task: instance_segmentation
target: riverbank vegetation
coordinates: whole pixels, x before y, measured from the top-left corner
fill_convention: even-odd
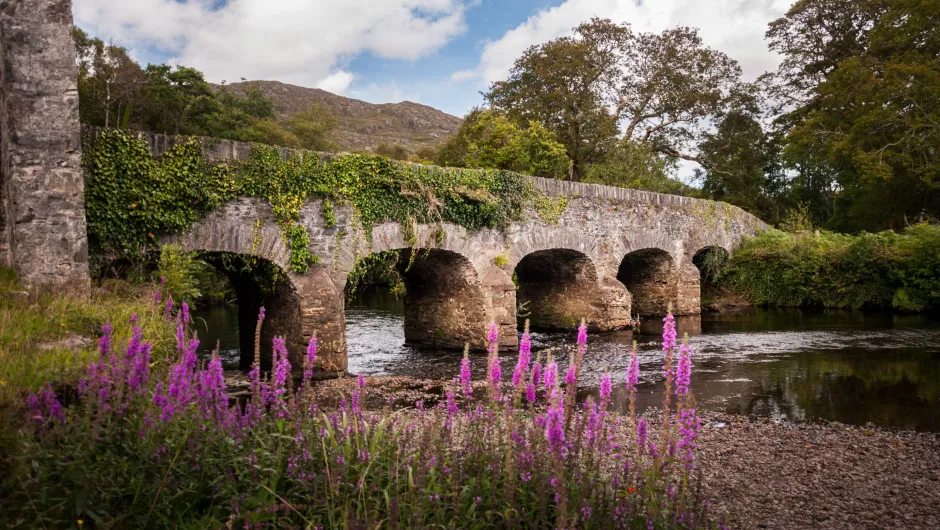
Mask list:
[[[89,296],[31,294],[19,290],[11,270],[0,270],[0,376],[0,417],[8,407],[22,405],[24,391],[36,390],[47,381],[57,388],[73,386],[96,356],[96,338],[102,325],[111,322],[129,322],[133,315],[137,316],[137,325],[146,332],[153,346],[152,361],[158,365],[170,358],[174,342],[174,327],[163,317],[163,308],[155,306],[153,289],[112,280],[94,286]],[[130,330],[125,328],[114,331],[114,340],[125,342],[130,338]]]
[[[473,392],[470,357],[463,360],[457,378],[436,405],[419,403],[407,410],[369,409],[368,383],[363,378],[337,408],[323,407],[312,397],[310,377],[316,358],[316,339],[311,340],[296,381],[282,340],[275,339],[271,373],[262,377],[257,353],[250,373],[252,396],[246,404],[231,404],[226,396],[221,363],[216,355],[205,365],[195,357],[199,342],[188,333],[189,311],[184,305],[176,316],[178,360],[161,375],[149,370],[151,345],[135,321],[115,325],[131,327],[129,340],[117,340],[110,325],[103,326],[99,354],[78,386],[79,397],[65,400],[47,386],[27,397],[25,422],[18,427],[1,475],[0,513],[13,527],[42,525],[111,528],[201,527],[219,525],[246,527],[445,527],[714,528],[698,485],[695,454],[699,425],[690,391],[691,349],[677,344],[672,316],[666,318],[663,346],[666,366],[665,424],[654,432],[645,419],[633,413],[621,417],[609,410],[613,378],[607,373],[601,379],[599,400],[576,406],[575,398],[580,362],[587,349],[587,331],[581,326],[577,349],[564,375],[552,359],[532,359],[528,334],[524,334],[511,379],[503,381],[495,323],[489,330],[485,396]],[[634,351],[624,382],[633,404],[640,367]]]
[[[940,225],[918,224],[899,233],[888,231],[872,234],[847,235],[820,231],[791,233],[771,230],[744,241],[724,267],[712,272],[709,279],[720,288],[725,287],[745,297],[754,304],[785,307],[818,307],[856,309],[875,308],[915,311],[940,309]]]

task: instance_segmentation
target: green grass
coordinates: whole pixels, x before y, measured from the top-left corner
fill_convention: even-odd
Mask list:
[[[56,385],[71,386],[83,375],[86,368],[97,355],[97,341],[102,324],[109,322],[114,324],[115,345],[126,343],[130,336],[129,322],[132,315],[138,314],[138,324],[154,345],[152,358],[155,365],[165,364],[174,351],[175,337],[173,325],[163,318],[163,308],[155,309],[153,305],[153,287],[112,281],[93,287],[90,296],[50,295],[24,297],[10,296],[8,292],[20,290],[12,271],[0,268],[0,307],[0,409],[19,405],[26,390],[35,390],[48,381]],[[62,342],[71,337],[82,337],[86,344],[72,348]]]

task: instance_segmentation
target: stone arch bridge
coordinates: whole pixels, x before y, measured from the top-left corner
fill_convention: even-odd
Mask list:
[[[354,222],[350,206],[335,205],[335,225],[327,228],[319,199],[309,199],[301,210],[301,221],[310,235],[311,249],[321,260],[304,275],[288,271],[289,252],[267,202],[255,199],[237,199],[193,226],[188,233],[164,238],[194,252],[251,255],[269,260],[289,272],[267,306],[266,334],[286,334],[292,357],[299,358],[312,332],[318,334],[320,357],[336,370],[346,370],[344,288],[357,257],[392,250],[403,251],[401,262],[412,262],[410,268],[399,267],[405,283],[405,336],[409,342],[461,349],[465,342],[481,346],[487,324],[494,320],[500,327],[501,347],[511,348],[517,344],[517,307],[524,306],[535,328],[573,329],[582,317],[595,332],[626,328],[632,315],[664,315],[670,305],[677,314],[700,313],[700,273],[692,259],[699,252],[716,246],[732,252],[743,238],[767,227],[762,221],[736,207],[718,202],[626,189],[532,177],[531,185],[546,196],[567,199],[567,206],[557,219],[545,220],[530,206],[525,221],[501,230],[470,230],[454,225],[419,225],[405,232],[398,223],[377,224],[368,235]],[[250,343],[257,306],[258,293],[233,281],[239,291],[244,345]],[[235,142],[212,141],[207,156],[221,162],[246,158],[251,146]],[[173,142],[170,136],[142,134],[156,156]],[[418,242],[413,249],[404,232],[416,233]]]

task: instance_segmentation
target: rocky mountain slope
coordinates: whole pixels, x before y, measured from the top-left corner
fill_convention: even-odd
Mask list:
[[[282,119],[295,112],[302,110],[315,101],[329,108],[338,116],[334,139],[342,149],[351,151],[362,150],[373,151],[380,143],[399,144],[413,152],[423,147],[437,146],[458,129],[463,119],[448,114],[428,106],[406,101],[398,103],[374,104],[337,95],[320,89],[300,87],[276,81],[246,81],[226,85],[225,89],[243,95],[250,87],[258,87],[275,105],[278,119]]]

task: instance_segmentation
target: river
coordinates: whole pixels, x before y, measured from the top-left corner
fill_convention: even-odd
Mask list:
[[[679,333],[688,332],[694,350],[693,393],[699,408],[794,421],[831,420],[851,424],[940,432],[940,321],[936,317],[882,313],[753,309],[737,313],[708,314],[678,319]],[[351,302],[346,313],[350,373],[444,379],[457,374],[461,352],[420,349],[404,344],[402,302],[386,291],[367,289]],[[663,388],[660,321],[651,319],[638,334],[623,332],[590,335],[579,386],[582,397],[595,393],[600,376],[608,369],[615,379],[614,405],[626,408],[623,378],[633,340],[637,340],[641,371],[638,400],[640,408],[661,404]],[[223,306],[202,312],[210,333],[202,333],[213,346],[218,338],[226,365],[238,366],[237,311]],[[571,333],[533,333],[533,354],[551,350],[563,368],[577,335]],[[472,354],[475,378],[483,375],[486,353]],[[516,355],[502,354],[504,375],[511,373]]]

